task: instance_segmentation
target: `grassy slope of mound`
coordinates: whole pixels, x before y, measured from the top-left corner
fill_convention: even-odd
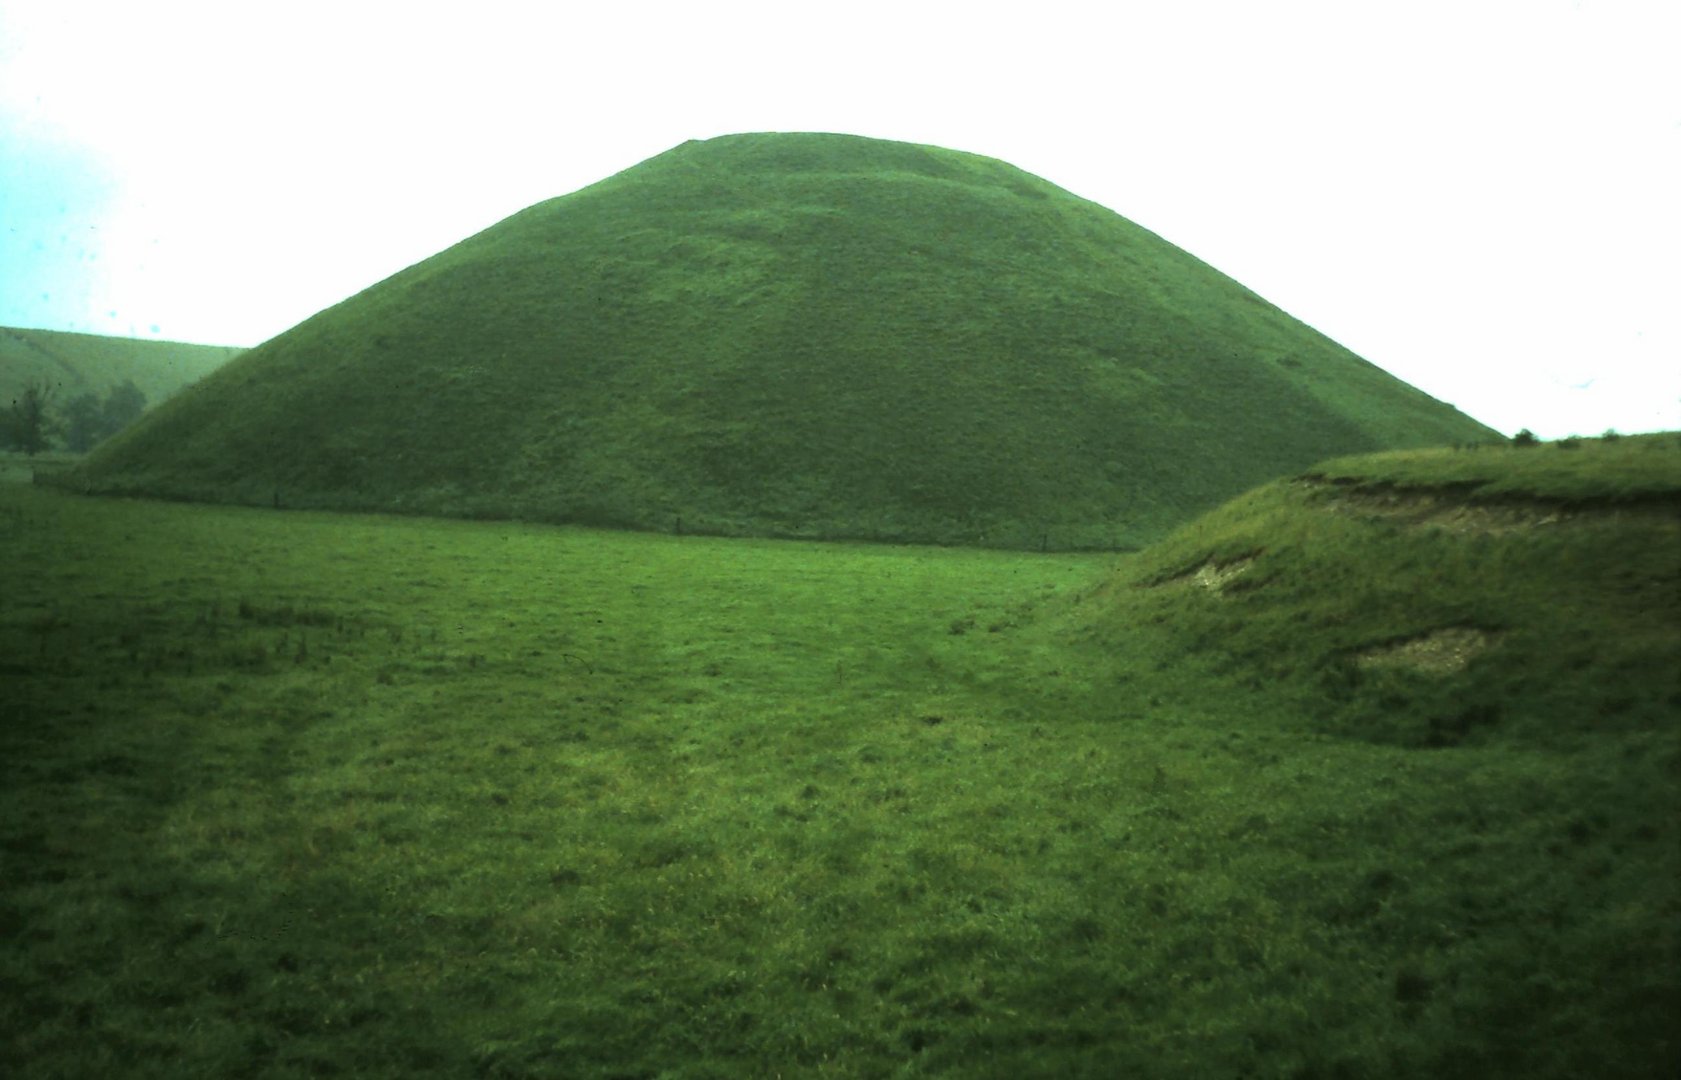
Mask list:
[[[1681,1002],[1681,525],[1681,435],[1669,433],[1607,441],[1347,458],[1260,488],[1183,527],[1056,609],[1052,623],[1081,642],[1119,717],[1136,726],[1190,710],[1219,717],[1233,749],[1304,739],[1350,775],[1344,803],[1306,834],[1259,815],[1248,839],[1296,859],[1305,897],[1347,889],[1342,904],[1314,902],[1350,948],[1407,958],[1393,991],[1420,1033],[1447,1021],[1462,1041],[1435,1063],[1435,1075],[1669,1075],[1681,1060],[1670,1022]],[[1346,757],[1355,746],[1384,753],[1363,766]],[[1334,853],[1343,842],[1366,849],[1365,860]],[[1318,784],[1308,779],[1299,796],[1311,805]]]
[[[1271,483],[1178,530],[1101,588],[1113,601],[1090,625],[1098,639],[1137,643],[1130,629],[1141,621],[1159,629],[1147,638],[1167,656],[1184,656],[1296,700],[1299,718],[1321,730],[1410,747],[1518,741],[1527,746],[1573,746],[1601,734],[1673,747],[1681,688],[1681,435],[1663,434],[1526,448],[1490,447],[1339,459],[1296,479]]]
[[[0,405],[14,401],[29,383],[49,385],[59,406],[80,393],[89,392],[102,396],[125,380],[132,380],[151,404],[160,402],[213,371],[244,350],[238,347],[190,344],[30,329],[0,327]]]
[[[890,539],[1029,547],[1102,547],[1135,545],[1251,486],[1335,454],[1491,439],[1489,429],[1368,364],[1183,252],[1117,215],[1001,162],[953,151],[838,135],[739,135],[683,145],[579,192],[534,206],[312,318],[264,345],[93,456],[78,483],[95,490],[243,502],[500,517],[734,534]]]

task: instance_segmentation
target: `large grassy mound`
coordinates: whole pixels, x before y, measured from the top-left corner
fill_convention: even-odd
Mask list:
[[[238,347],[194,344],[20,328],[0,327],[0,408],[7,407],[31,384],[48,386],[59,406],[81,392],[102,396],[125,381],[132,381],[151,403],[161,401],[219,367],[243,350]]]
[[[660,530],[1041,547],[1105,547],[1137,544],[1247,488],[1335,454],[1489,439],[1489,429],[1366,363],[1204,264],[1117,215],[999,161],[941,149],[834,135],[760,133],[687,143],[579,192],[534,206],[322,313],[263,345],[93,457],[79,481],[88,489],[236,502],[565,521]]]

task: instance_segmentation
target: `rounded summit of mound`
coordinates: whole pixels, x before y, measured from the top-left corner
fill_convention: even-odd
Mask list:
[[[497,517],[724,534],[869,539],[1023,547],[1104,547],[1140,544],[1244,489],[1333,455],[1492,438],[1489,429],[1368,364],[1209,267],[1116,214],[1002,162],[945,149],[838,135],[756,133],[686,143],[581,191],[533,206],[305,321],[218,371],[89,458],[75,481],[90,490],[293,506]]]

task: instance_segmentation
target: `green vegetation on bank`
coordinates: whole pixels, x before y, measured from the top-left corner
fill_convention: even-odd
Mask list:
[[[1628,436],[1611,434],[1595,439],[1572,438],[1527,444],[1471,446],[1452,451],[1437,449],[1390,452],[1333,459],[1315,467],[1311,475],[1337,483],[1363,486],[1451,487],[1470,501],[1496,501],[1510,498],[1608,503],[1681,498],[1681,435],[1671,432]]]
[[[0,563],[12,568],[0,622],[0,937],[0,1054],[20,1076],[340,1076],[1669,1077],[1681,1063],[1681,764],[1676,519],[1656,502],[1619,515],[1599,507],[1484,506],[1311,479],[1261,488],[1137,555],[1119,557],[678,537],[537,526],[82,499],[0,486]],[[1595,447],[1462,452],[1549,455],[1592,469]],[[1681,446],[1653,439],[1648,466],[1670,468]]]
[[[1322,464],[1304,476],[1263,486],[1178,530],[1101,584],[1083,631],[1123,652],[1142,648],[1295,698],[1302,727],[1406,745],[1506,743],[1572,746],[1607,732],[1673,743],[1681,684],[1681,435],[1667,433],[1561,450],[1511,447],[1352,458]]]
[[[1247,488],[1334,454],[1499,439],[1496,433],[1358,358],[1204,264],[1124,218],[999,161],[943,149],[835,135],[758,133],[687,143],[581,191],[534,206],[330,308],[248,353],[95,454],[73,482],[82,490],[264,505],[562,522],[673,532],[966,544],[1031,549],[1107,549],[1141,545]]]

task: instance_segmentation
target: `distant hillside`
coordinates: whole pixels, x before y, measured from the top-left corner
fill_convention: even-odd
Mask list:
[[[131,380],[154,405],[218,368],[244,350],[238,347],[190,344],[150,339],[135,339],[53,331],[0,327],[0,405],[9,405],[31,382],[51,386],[55,401],[60,404],[80,394],[89,392],[101,397],[126,380]]]
[[[1191,671],[1201,666],[1298,699],[1290,714],[1320,731],[1376,742],[1428,748],[1510,741],[1557,747],[1605,737],[1663,750],[1672,768],[1681,768],[1673,730],[1681,712],[1681,440],[1679,433],[1536,445],[1384,454],[1340,459],[1258,489],[1185,526],[1142,554],[1069,613],[1120,667],[1159,663]]]
[[[534,206],[302,323],[231,364],[94,453],[75,481],[88,490],[292,506],[498,517],[711,533],[1067,548],[1135,546],[1259,483],[1337,454],[1497,439],[1493,431],[1372,366],[1221,274],[1124,218],[1002,162],[949,150],[836,135],[759,133],[687,143],[581,191]]]

